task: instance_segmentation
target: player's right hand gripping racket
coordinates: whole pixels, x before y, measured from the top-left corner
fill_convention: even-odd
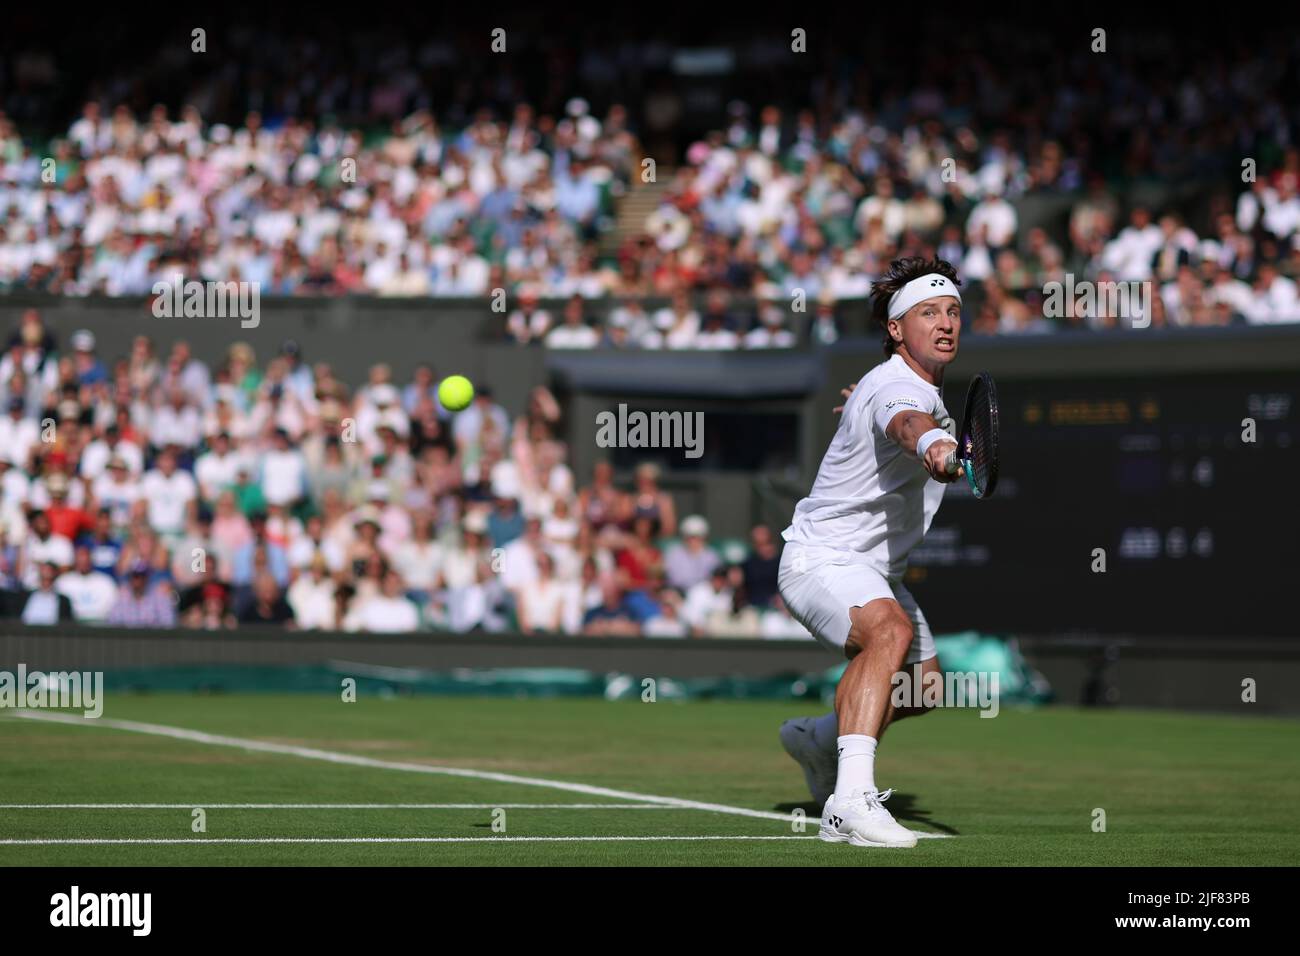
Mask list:
[[[994,491],[998,475],[998,407],[996,391],[992,377],[986,372],[980,372],[972,378],[968,390],[961,430],[957,437],[958,448],[949,454],[946,464],[948,474],[956,474],[959,464],[963,469],[976,498],[988,498]]]

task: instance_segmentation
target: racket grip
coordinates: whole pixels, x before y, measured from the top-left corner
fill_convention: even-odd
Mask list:
[[[959,463],[957,455],[957,450],[955,447],[947,457],[945,463],[945,471],[949,474],[956,474],[959,467]]]

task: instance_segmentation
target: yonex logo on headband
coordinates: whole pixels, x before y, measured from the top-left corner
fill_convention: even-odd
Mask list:
[[[889,305],[888,318],[893,319],[900,317],[917,304],[936,295],[950,295],[961,301],[960,293],[955,283],[945,276],[938,274],[928,274],[912,280],[906,284],[891,297]]]

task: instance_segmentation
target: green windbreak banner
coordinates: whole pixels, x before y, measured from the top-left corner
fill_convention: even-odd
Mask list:
[[[161,692],[222,693],[255,692],[338,694],[352,686],[359,697],[419,695],[529,697],[601,697],[611,700],[759,699],[764,700],[805,699],[831,702],[844,663],[819,672],[774,674],[762,677],[731,675],[684,678],[666,674],[606,673],[574,668],[459,668],[443,671],[337,662],[306,665],[182,665],[129,668],[104,671],[105,689],[115,692]],[[1041,703],[1051,699],[1051,690],[1042,676],[1028,665],[1012,640],[973,632],[936,637],[936,647],[949,689],[968,687],[971,696],[995,688],[1000,703],[1020,705]]]

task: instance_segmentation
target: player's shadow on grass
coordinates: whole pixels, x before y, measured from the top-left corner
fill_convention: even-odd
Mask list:
[[[931,819],[930,811],[917,805],[916,796],[907,793],[895,792],[888,799],[886,807],[898,822],[905,824],[915,824],[932,831],[953,835],[959,834],[955,828]],[[773,807],[776,812],[790,813],[797,809],[802,809],[807,817],[813,819],[821,818],[822,806],[811,800],[778,804]]]

